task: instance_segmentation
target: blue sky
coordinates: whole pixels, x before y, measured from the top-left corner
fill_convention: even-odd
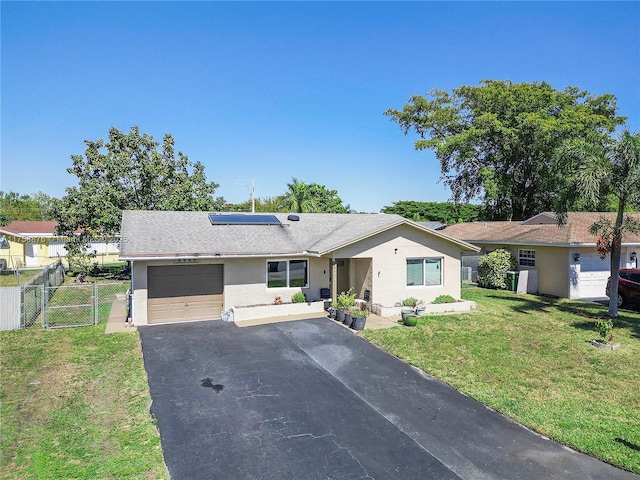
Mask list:
[[[207,178],[220,184],[217,194],[234,203],[248,199],[251,181],[255,180],[256,197],[274,196],[284,192],[292,177],[337,189],[343,200],[358,211],[375,212],[397,200],[446,201],[450,193],[439,183],[440,167],[431,151],[414,152],[412,135],[406,136],[382,114],[389,107],[401,108],[412,94],[424,95],[431,87],[448,90],[463,85],[476,85],[482,80],[547,81],[559,90],[571,84],[596,94],[613,93],[618,97],[619,114],[628,116],[627,126],[633,131],[640,130],[640,2],[249,2],[2,2],[1,7],[1,190],[23,193],[43,192],[60,197],[77,179],[66,172],[72,154],[84,154],[84,140],[104,138],[112,125],[126,132],[133,124],[159,141],[166,132],[175,135],[176,149],[205,165]]]

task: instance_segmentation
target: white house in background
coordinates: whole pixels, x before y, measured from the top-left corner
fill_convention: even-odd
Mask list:
[[[48,265],[60,258],[64,259],[67,253],[65,247],[66,237],[59,236],[55,232],[58,223],[54,221],[14,221],[0,228],[0,264],[9,269],[20,267],[38,267]],[[95,262],[100,264],[117,262],[119,254],[119,238],[101,238],[92,240],[86,249],[96,254]]]
[[[224,310],[241,307],[273,304],[276,297],[287,303],[295,292],[303,292],[309,302],[327,297],[336,298],[338,293],[353,288],[360,299],[369,296],[369,301],[385,306],[392,306],[404,298],[412,296],[428,302],[445,293],[460,299],[460,260],[462,252],[477,252],[476,247],[396,215],[374,214],[216,214],[198,212],[123,211],[120,259],[132,261],[133,320],[135,325],[220,318]]]
[[[448,226],[441,230],[444,234],[480,246],[482,255],[498,249],[506,249],[511,251],[517,260],[519,270],[537,270],[538,293],[574,299],[604,297],[606,284],[610,271],[610,255],[601,260],[596,249],[596,237],[589,232],[589,227],[602,216],[615,220],[616,213],[582,212],[574,212],[568,213],[566,225],[558,227],[555,213],[544,212],[522,222],[475,222],[455,224]],[[621,261],[620,268],[637,268],[640,251],[640,235],[627,235],[623,237]],[[635,213],[635,218],[640,219],[640,215]]]

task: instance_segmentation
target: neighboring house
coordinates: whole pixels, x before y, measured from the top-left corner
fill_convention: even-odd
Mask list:
[[[11,269],[19,267],[38,267],[48,265],[60,258],[64,258],[67,252],[64,246],[67,237],[58,236],[55,232],[58,223],[54,221],[14,221],[0,228],[0,263]],[[119,250],[118,245],[118,239],[101,238],[91,242],[87,247],[88,251],[97,254],[94,261],[100,264],[118,261]]]
[[[444,234],[479,246],[483,254],[502,248],[510,250],[516,259],[519,270],[537,270],[538,293],[568,298],[588,298],[605,296],[605,289],[610,270],[610,255],[601,260],[596,249],[597,237],[589,233],[589,227],[603,215],[615,222],[616,213],[580,212],[568,213],[566,226],[557,227],[555,214],[546,212],[521,222],[477,222],[454,224],[441,230]],[[625,235],[622,241],[621,268],[635,268],[638,264],[637,256],[640,251],[640,235]]]
[[[309,301],[324,298],[322,290],[335,300],[338,293],[353,288],[359,298],[364,298],[366,290],[371,302],[391,307],[402,299],[412,296],[428,302],[445,293],[460,299],[460,260],[462,252],[476,252],[478,248],[395,215],[377,214],[213,214],[198,212],[124,211],[122,221],[121,259],[132,261],[133,320],[136,325],[173,321],[221,318],[222,311],[244,306],[273,304],[276,297],[288,303],[294,293],[302,291]]]

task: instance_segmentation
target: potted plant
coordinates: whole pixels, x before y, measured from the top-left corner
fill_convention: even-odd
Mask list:
[[[331,305],[328,310],[329,316],[332,319],[336,319],[337,311],[338,310],[336,301],[335,301],[331,303]]]
[[[407,316],[415,314],[415,308],[419,301],[419,300],[413,297],[409,297],[403,300],[402,299],[402,304],[403,308],[401,310],[402,321],[404,322]]]
[[[365,326],[366,322],[367,312],[366,310],[358,309],[353,309],[351,313],[353,320],[351,327],[355,330],[363,330]]]
[[[424,303],[421,302],[417,304],[416,309],[416,315],[419,317],[421,317],[425,315],[426,313],[426,307]]]
[[[409,315],[405,317],[404,324],[407,326],[412,326],[412,327],[417,325],[418,317],[417,315]]]
[[[346,292],[341,292],[338,296],[336,303],[337,313],[337,320],[341,322],[345,322],[345,315],[348,309],[354,306],[356,303],[355,301],[356,295],[353,291],[353,289],[350,289]]]
[[[348,327],[351,327],[353,320],[353,315],[352,317],[353,309],[346,309],[345,312],[345,318],[343,323]]]

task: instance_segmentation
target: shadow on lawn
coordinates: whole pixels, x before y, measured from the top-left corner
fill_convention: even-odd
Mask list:
[[[592,303],[577,301],[570,301],[553,297],[528,296],[524,297],[514,294],[513,296],[495,295],[490,294],[485,297],[489,298],[511,302],[510,308],[515,312],[523,314],[531,314],[543,312],[550,313],[552,309],[556,309],[562,312],[571,314],[582,318],[583,320],[576,319],[572,324],[575,328],[586,330],[594,330],[596,320],[607,317],[608,306],[597,303]],[[628,329],[633,337],[640,338],[640,318],[634,316],[634,312],[626,310],[619,310],[619,314],[618,318],[614,319],[614,328],[621,329],[619,328]]]

